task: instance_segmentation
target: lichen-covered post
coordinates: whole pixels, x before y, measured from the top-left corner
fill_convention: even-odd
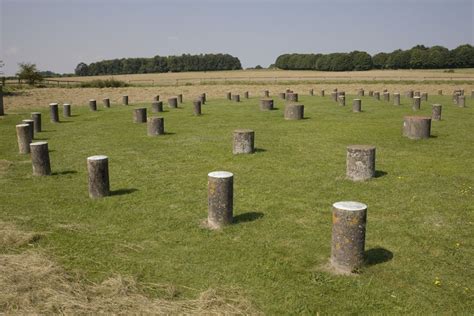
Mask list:
[[[457,105],[458,105],[458,101],[460,94],[460,93],[455,91],[453,94],[452,99],[454,104]]]
[[[37,133],[42,131],[42,126],[41,113],[39,112],[32,112],[31,115],[31,117],[34,122],[33,127],[34,125],[34,132]]]
[[[338,99],[339,105],[343,106],[347,105],[345,103],[345,95],[339,95]]]
[[[232,101],[236,102],[240,102],[240,95],[236,94],[235,94],[233,95],[232,96]]]
[[[31,158],[32,162],[33,176],[46,176],[51,175],[50,159],[49,155],[48,142],[35,142],[30,144]]]
[[[432,107],[432,120],[440,121],[441,120],[442,106],[443,105],[437,104],[433,104]]]
[[[274,104],[273,99],[261,99],[260,102],[260,110],[264,110],[262,111],[269,110],[273,110],[274,106]]]
[[[300,104],[289,104],[285,106],[284,117],[285,120],[300,120],[304,118],[304,105]]]
[[[218,229],[230,224],[233,222],[233,174],[226,171],[216,171],[208,174],[208,215],[207,224],[210,229]]]
[[[421,95],[420,91],[415,91],[413,95],[413,97],[421,97]]]
[[[421,101],[428,101],[428,94],[427,92],[423,92],[421,95]]]
[[[201,102],[203,106],[207,101],[207,97],[206,93],[202,93],[201,96]]]
[[[384,101],[389,102],[390,100],[390,93],[388,92],[384,92],[383,95],[383,99]]]
[[[417,96],[414,96],[413,99],[412,109],[416,111],[419,110],[420,110],[421,102],[421,97]]]
[[[87,158],[88,177],[89,197],[92,198],[98,198],[108,196],[110,195],[109,178],[108,161],[108,157],[104,155],[97,155],[95,156],[91,156]]]
[[[373,97],[373,93],[375,93],[371,90],[369,90],[368,96],[371,97]]]
[[[331,261],[331,265],[337,272],[350,273],[355,272],[364,265],[365,242],[367,215],[367,205],[358,202],[346,201],[333,203],[332,214],[332,226]]]
[[[346,168],[346,176],[349,180],[356,181],[364,181],[375,177],[375,161],[376,149],[374,146],[366,145],[352,145],[347,147]]]
[[[231,100],[232,96],[231,92],[227,92],[226,95],[227,100]]]
[[[91,99],[90,101],[89,99],[89,107],[91,111],[97,111],[97,104],[95,99]]]
[[[393,104],[397,106],[401,105],[400,104],[400,93],[394,93],[393,96]]]
[[[168,101],[169,107],[173,108],[177,108],[178,106],[178,102],[177,97],[172,97],[168,99]]]
[[[414,96],[414,91],[413,90],[409,90],[408,92],[407,90],[406,96],[409,98],[413,98]]]
[[[361,99],[355,99],[353,100],[353,104],[352,108],[353,112],[361,112]]]
[[[471,98],[474,99],[474,90],[472,90],[471,93]]]
[[[376,91],[373,95],[376,100],[380,100],[380,92]]]
[[[29,129],[30,129],[30,125],[28,124],[17,124],[16,127],[17,139],[19,151],[20,154],[26,154],[30,153],[30,146],[29,146],[32,141],[31,136]]]
[[[4,116],[4,108],[3,91],[3,85],[0,85],[0,116]]]
[[[35,139],[34,138],[34,120],[30,119],[24,119],[23,121],[22,119],[22,124],[28,124],[29,126],[29,131],[31,140]]]
[[[109,98],[105,98],[104,97],[103,102],[104,107],[109,108],[110,108],[110,100]]]
[[[122,95],[122,102],[124,105],[128,105],[129,103],[129,99],[128,95],[124,95],[123,97]]]
[[[50,121],[54,123],[59,123],[59,122],[58,103],[51,103],[49,104],[50,110]]]
[[[320,96],[323,97],[325,96],[325,91],[326,90],[322,89],[320,91]]]
[[[431,117],[419,116],[405,116],[403,126],[403,136],[407,137],[410,139],[427,139],[430,137],[431,125]]]
[[[358,91],[357,95],[360,97],[363,97],[365,93],[364,89],[360,88]]]
[[[247,91],[244,92],[244,97],[245,99],[249,99],[249,92]]]
[[[152,112],[156,113],[161,112],[163,112],[163,105],[162,101],[154,101],[152,104]]]
[[[164,118],[162,117],[149,117],[147,123],[147,135],[150,136],[154,136],[163,135],[165,134],[164,127]]]
[[[463,95],[459,95],[458,98],[457,103],[458,107],[465,107],[465,96]]]
[[[194,100],[193,103],[193,114],[197,116],[201,115],[201,101],[199,100]]]
[[[238,129],[233,131],[233,154],[251,154],[255,151],[254,146],[255,133],[253,130],[247,129]]]
[[[64,104],[63,105],[63,116],[66,117],[71,117],[71,105],[66,103]]]
[[[178,94],[178,96],[177,96],[179,104],[182,104],[183,102],[183,94]]]
[[[267,98],[269,97],[269,90],[265,90],[263,91],[264,95],[263,96]]]
[[[133,119],[134,123],[146,123],[147,121],[147,109],[145,108],[137,108],[133,110]]]
[[[331,93],[331,97],[333,101],[337,102],[338,94],[338,93],[334,91],[332,92]]]
[[[438,91],[438,95],[443,95],[443,90],[439,89]]]
[[[286,98],[286,93],[285,92],[281,92],[280,94],[279,92],[279,98],[283,100],[287,99]]]
[[[310,89],[309,92],[309,94],[310,96],[314,96],[314,89]]]
[[[291,102],[298,102],[298,93],[287,93],[286,96],[288,101]]]

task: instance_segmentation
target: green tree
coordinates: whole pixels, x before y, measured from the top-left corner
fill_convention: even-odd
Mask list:
[[[387,62],[389,55],[386,53],[381,52],[373,56],[372,59],[374,68],[378,69],[382,69],[386,68]]]
[[[372,58],[368,53],[359,51],[355,51],[350,53],[351,59],[352,57],[353,70],[360,71],[373,69],[373,65]]]
[[[37,69],[36,64],[28,63],[19,63],[19,68],[20,68],[17,74],[18,78],[21,80],[26,80],[29,85],[34,85],[34,84],[43,80],[43,78]]]

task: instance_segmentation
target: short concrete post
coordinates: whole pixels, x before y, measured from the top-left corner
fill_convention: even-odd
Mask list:
[[[443,95],[443,92],[440,88],[438,91],[438,95]]]
[[[388,92],[388,90],[387,89],[383,89],[383,93]]]
[[[134,123],[146,123],[147,121],[147,109],[145,108],[137,108],[133,110],[133,119]]]
[[[153,101],[156,102],[160,101],[160,95],[157,95],[153,96]]]
[[[309,92],[309,94],[310,96],[314,96],[314,89],[310,89]]]
[[[458,92],[454,92],[452,98],[454,104],[456,105],[458,104],[458,100],[459,96]]]
[[[91,99],[90,101],[89,99],[89,107],[91,111],[97,111],[97,104],[95,99]]]
[[[420,91],[415,91],[413,95],[413,97],[421,97],[421,95]]]
[[[421,95],[421,101],[428,101],[428,94],[427,92],[423,92]]]
[[[373,91],[369,90],[368,96],[371,97],[373,97],[373,93],[375,93]]]
[[[406,96],[409,98],[413,98],[414,96],[414,91],[413,90],[409,90],[409,92],[408,90]]]
[[[419,110],[420,110],[421,102],[421,97],[417,96],[414,96],[413,99],[412,109],[416,111]]]
[[[284,116],[285,120],[300,120],[304,118],[304,105],[300,104],[289,104],[285,106]]]
[[[264,110],[262,111],[269,110],[273,110],[274,106],[274,104],[273,99],[261,99],[260,102],[260,110]]]
[[[177,108],[178,106],[178,102],[177,97],[172,97],[168,99],[168,101],[169,107],[173,108]]]
[[[67,104],[63,104],[63,117],[71,117],[71,105],[66,103]]]
[[[163,105],[162,101],[154,101],[152,104],[152,112],[156,113],[161,112],[163,112]]]
[[[202,93],[201,96],[202,97],[201,102],[203,106],[207,101],[207,97],[206,93]]]
[[[28,124],[29,126],[29,131],[31,140],[35,139],[34,138],[34,120],[30,119],[24,119],[23,121],[22,119],[22,124]]]
[[[461,96],[462,94],[464,97],[464,89],[460,89],[459,91]]]
[[[471,93],[471,98],[474,99],[474,90],[472,90]]]
[[[255,133],[253,130],[247,129],[238,129],[233,131],[233,154],[252,154],[254,151],[254,145]]]
[[[235,94],[233,95],[232,96],[232,101],[235,102],[240,102],[240,95],[236,94]]]
[[[339,91],[338,94],[338,96],[342,95],[345,96],[345,91]]]
[[[353,100],[353,104],[352,108],[353,112],[361,112],[361,99],[355,99]]]
[[[95,156],[91,156],[87,158],[88,177],[89,197],[92,198],[98,198],[108,196],[110,195],[109,178],[108,161],[108,157],[103,155],[97,155]]]
[[[46,176],[51,175],[50,159],[49,155],[48,144],[47,142],[35,142],[30,144],[31,158],[32,162],[33,176]]]
[[[394,93],[393,96],[393,104],[397,106],[401,105],[400,104],[400,93]]]
[[[199,100],[194,100],[193,103],[193,114],[197,116],[201,115],[201,101]]]
[[[269,97],[269,90],[264,90],[263,93],[264,93],[263,96],[267,98]]]
[[[419,116],[405,116],[403,126],[403,136],[407,137],[411,139],[427,139],[430,137],[431,123],[431,117]]]
[[[363,266],[364,262],[366,226],[367,218],[367,205],[358,202],[348,201],[338,202],[333,204],[332,213],[332,232],[331,255],[330,264],[336,271],[349,274],[356,271]]]
[[[388,92],[384,92],[383,95],[383,99],[384,101],[389,102],[390,100],[390,93]]]
[[[339,95],[338,100],[339,105],[343,106],[347,105],[345,103],[345,95]]]
[[[458,102],[457,103],[459,107],[465,107],[465,97],[464,95],[460,95],[459,97],[458,95],[458,100],[457,100]]]
[[[249,99],[249,92],[247,91],[245,92],[244,93],[244,97],[245,99]]]
[[[128,95],[124,95],[122,98],[122,101],[123,105],[128,105],[129,103],[129,99]]]
[[[164,118],[162,117],[149,117],[147,123],[147,135],[150,136],[154,136],[163,135],[165,134],[164,127]]]
[[[325,96],[325,91],[326,90],[322,89],[320,91],[320,96],[323,97]]]
[[[291,89],[287,88],[285,92],[286,93],[293,93],[293,91]]]
[[[346,176],[349,180],[356,181],[364,181],[375,177],[375,163],[376,149],[374,146],[366,145],[352,145],[347,147],[346,168]]]
[[[432,107],[432,120],[439,121],[441,120],[442,106],[443,105],[437,104],[433,104]]]
[[[208,215],[207,224],[210,229],[218,229],[230,224],[233,222],[233,174],[226,171],[216,171],[208,174]]]
[[[374,97],[376,100],[380,100],[380,92],[376,91],[375,93],[374,91]]]
[[[109,108],[110,108],[110,100],[109,98],[105,98],[104,97],[103,102],[104,107]]]
[[[232,96],[231,92],[227,92],[226,95],[227,100],[231,100]]]
[[[279,98],[285,100],[286,98],[286,93],[284,92],[280,93],[279,94]]]
[[[178,96],[177,96],[179,104],[182,104],[183,102],[183,95],[182,94],[178,94]]]
[[[332,93],[331,91],[331,97],[333,101],[337,102],[338,94],[338,93],[333,91]]]
[[[3,85],[0,85],[0,116],[4,116],[4,108],[3,91]]]
[[[286,96],[288,101],[291,102],[298,102],[298,93],[287,93]]]
[[[29,129],[30,129],[30,125],[28,124],[18,124],[16,126],[17,140],[20,154],[26,154],[30,153],[30,149],[29,145],[32,141],[31,136]]]
[[[31,118],[32,118],[34,122],[33,127],[34,125],[34,132],[37,133],[42,131],[42,124],[41,113],[39,112],[32,112],[31,114]]]
[[[58,103],[51,103],[49,104],[50,110],[50,118],[51,122],[55,123],[59,123],[58,105]]]
[[[360,88],[358,91],[357,95],[360,97],[363,97],[365,93],[364,89]]]

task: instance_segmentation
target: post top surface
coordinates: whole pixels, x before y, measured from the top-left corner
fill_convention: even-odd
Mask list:
[[[57,103],[51,103],[48,105],[52,106],[56,106],[59,104]]]
[[[70,104],[68,103],[64,103],[63,106],[70,106]]]
[[[108,159],[108,157],[104,155],[93,155],[95,156],[91,156],[86,159],[89,160],[94,161],[99,160],[104,160]]]
[[[22,122],[34,122],[34,120],[30,119],[23,119]]]
[[[135,110],[146,110],[146,108],[144,107],[140,107],[138,108],[133,109]]]
[[[41,112],[31,112],[32,116],[33,115],[41,114]]]
[[[405,116],[404,119],[420,120],[431,120],[431,117],[427,116]]]
[[[361,99],[355,98],[357,99],[352,99],[355,101],[361,101]]]
[[[416,98],[420,99],[422,97],[418,96],[415,96],[412,98],[416,99]]]
[[[372,145],[368,145],[360,144],[362,145],[356,144],[355,145],[351,145],[347,146],[347,149],[353,149],[358,150],[356,149],[364,150],[368,150],[375,149],[376,147]]]
[[[38,141],[40,142],[36,142],[30,143],[30,146],[39,146],[46,145],[49,143],[45,141]]]
[[[273,99],[271,98],[262,98],[261,101],[273,101]]]
[[[288,107],[304,107],[304,105],[302,104],[292,103],[294,104],[287,104]]]
[[[233,173],[225,171],[214,171],[209,173],[208,176],[214,178],[228,178],[233,177]]]
[[[17,124],[16,127],[28,127],[31,125],[27,124]]]
[[[363,203],[352,201],[340,201],[342,202],[337,202],[333,204],[333,207],[340,210],[351,211],[359,211],[367,209],[367,205]]]
[[[97,101],[95,99],[91,99],[88,101]]]
[[[250,129],[238,129],[234,130],[234,133],[254,133],[254,131]]]
[[[432,104],[433,107],[437,107],[442,105],[441,104]]]

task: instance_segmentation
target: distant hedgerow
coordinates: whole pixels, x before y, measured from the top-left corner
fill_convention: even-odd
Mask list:
[[[82,82],[80,86],[84,88],[106,88],[113,87],[111,88],[121,87],[125,87],[129,86],[129,84],[123,81],[118,80],[111,78],[113,79],[106,79],[104,80],[100,79],[84,82]]]

